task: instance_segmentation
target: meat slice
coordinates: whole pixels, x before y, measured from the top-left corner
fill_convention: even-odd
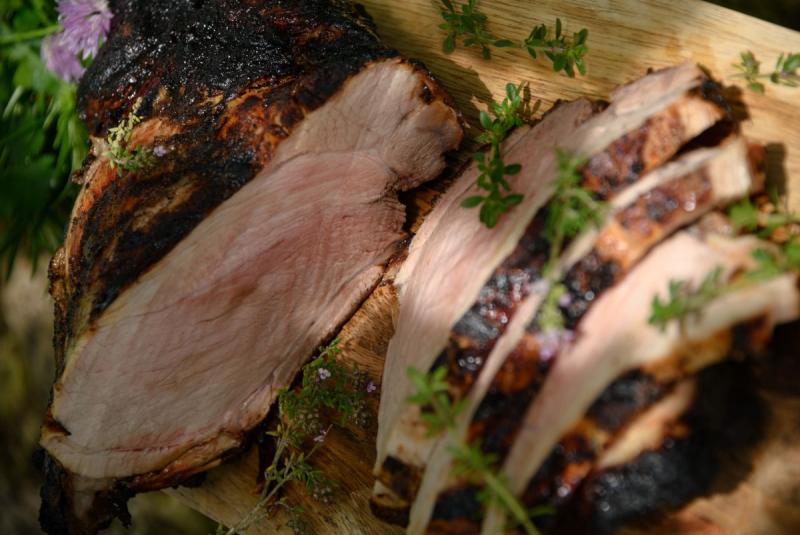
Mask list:
[[[684,144],[729,115],[715,93],[715,85],[695,66],[685,65],[654,73],[634,83],[605,109],[589,118],[585,110],[576,118],[577,103],[559,106],[532,129],[520,128],[505,144],[504,159],[522,164],[522,172],[514,178],[514,190],[525,194],[525,200],[493,230],[487,230],[460,208],[460,200],[471,193],[468,186],[478,172],[473,168],[464,173],[451,194],[423,224],[396,282],[399,288],[400,309],[384,372],[384,390],[379,418],[378,453],[375,470],[385,495],[387,487],[407,500],[412,499],[422,471],[436,440],[426,438],[418,408],[404,403],[411,392],[405,373],[409,365],[424,371],[443,364],[448,367],[452,396],[462,399],[480,378],[482,367],[496,355],[503,357],[494,347],[507,336],[521,336],[521,332],[512,332],[515,316],[525,309],[527,318],[538,306],[530,302],[532,289],[547,259],[548,245],[540,234],[545,213],[538,210],[550,196],[556,166],[552,148],[557,146],[589,158],[582,170],[586,185],[601,199],[611,199],[648,172],[673,157]]]
[[[48,454],[41,523],[48,532],[93,532],[124,510],[124,498],[132,493],[172,485],[219,462],[222,456],[240,445],[246,432],[263,419],[278,390],[289,382],[314,349],[343,323],[383,275],[383,266],[404,234],[405,209],[396,194],[437,176],[444,166],[443,152],[456,148],[463,136],[459,119],[445,94],[425,70],[381,46],[365,13],[346,2],[321,0],[254,2],[155,3],[131,0],[117,3],[110,39],[80,84],[79,101],[96,145],[81,177],[83,185],[63,247],[51,265],[52,293],[56,301],[57,379],[40,441]],[[108,130],[134,111],[141,118],[127,146],[151,149],[153,162],[128,172],[114,169],[103,147]]]
[[[747,145],[741,137],[735,136],[721,146],[693,151],[647,175],[614,198],[610,204],[612,214],[598,232],[589,232],[574,242],[563,267],[568,298],[562,309],[567,329],[573,329],[592,302],[617,281],[665,235],[698,218],[716,206],[724,205],[747,192],[761,181],[752,173]],[[523,321],[514,320],[486,366],[486,373],[479,378],[468,399],[467,407],[461,416],[459,432],[452,434],[470,443],[479,440],[484,451],[504,457],[514,439],[525,409],[541,387],[557,355],[556,348],[535,319],[523,330]],[[437,512],[442,513],[448,509],[445,501],[462,483],[456,479],[448,482],[445,476],[451,461],[450,449],[445,444],[435,449],[429,461],[420,492],[411,512],[409,532],[414,533],[429,520],[438,525]],[[534,313],[532,309],[519,317],[530,319]],[[573,266],[568,263],[570,256],[580,258]],[[438,532],[434,526],[429,532]]]
[[[589,408],[592,402],[613,379],[628,371],[638,368],[650,371],[661,369],[666,361],[672,363],[672,368],[690,373],[724,357],[730,351],[734,338],[731,328],[758,318],[769,328],[797,317],[800,307],[796,274],[786,274],[756,286],[746,286],[722,295],[707,307],[700,318],[683,326],[671,324],[664,331],[647,324],[652,297],[664,291],[668,280],[689,280],[696,284],[710,271],[720,267],[727,279],[752,266],[751,251],[768,246],[752,237],[730,238],[714,234],[699,236],[689,232],[681,232],[660,245],[619,284],[604,294],[588,312],[582,323],[579,337],[557,359],[542,389],[527,410],[517,438],[503,464],[503,470],[513,492],[521,494],[559,439]],[[502,515],[491,508],[483,527],[483,533],[494,533],[502,523]]]
[[[628,425],[582,483],[572,502],[558,516],[546,519],[552,527],[547,532],[571,534],[611,533],[627,522],[642,519],[646,514],[658,513],[683,505],[688,500],[709,490],[719,469],[727,457],[740,455],[760,438],[764,415],[755,391],[755,379],[751,368],[745,363],[729,360],[705,370],[696,376],[682,381],[661,401],[650,408]]]

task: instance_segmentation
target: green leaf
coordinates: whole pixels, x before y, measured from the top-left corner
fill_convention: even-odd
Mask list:
[[[455,48],[455,38],[454,34],[448,34],[445,38],[443,42],[443,51],[445,54],[449,54],[453,52]]]
[[[467,198],[462,201],[461,206],[465,208],[471,208],[475,207],[479,205],[484,201],[484,197],[480,196],[472,196]]]

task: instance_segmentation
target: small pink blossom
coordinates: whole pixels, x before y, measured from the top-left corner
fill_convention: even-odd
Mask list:
[[[366,388],[367,392],[368,393],[374,393],[377,389],[377,387],[373,381],[369,381]]]

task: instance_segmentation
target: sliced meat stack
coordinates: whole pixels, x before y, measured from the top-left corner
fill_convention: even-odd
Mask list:
[[[131,0],[115,2],[111,37],[79,85],[79,104],[95,145],[79,178],[83,184],[63,247],[51,265],[52,291],[56,304],[57,377],[42,434],[47,481],[43,490],[42,526],[49,532],[91,533],[124,511],[124,500],[133,493],[173,485],[220,462],[266,414],[279,389],[287,385],[311,353],[345,321],[381,277],[385,263],[404,234],[405,209],[396,194],[436,177],[444,167],[443,153],[456,148],[462,137],[460,120],[443,91],[421,65],[403,59],[380,43],[366,14],[346,1],[330,0],[155,2]],[[108,157],[108,131],[135,115],[141,119],[120,149],[149,151],[150,158],[131,169]]]
[[[580,100],[555,106],[537,125],[518,128],[502,145],[504,161],[522,164],[522,172],[510,178],[513,190],[524,194],[524,201],[503,217],[494,229],[482,227],[475,213],[460,207],[463,198],[473,194],[477,168],[467,169],[424,222],[397,277],[399,309],[384,372],[372,507],[380,517],[407,525],[409,534],[499,533],[508,522],[502,510],[479,502],[480,487],[454,470],[453,443],[476,446],[496,461],[494,469],[527,508],[546,507],[552,512],[535,522],[553,533],[610,531],[624,522],[659,509],[678,506],[707,488],[713,470],[689,470],[709,441],[699,440],[717,420],[697,408],[713,397],[718,408],[736,397],[736,384],[709,397],[703,385],[729,373],[724,361],[732,354],[751,354],[763,349],[775,325],[799,317],[798,277],[793,272],[756,284],[734,284],[687,323],[672,322],[663,329],[648,322],[654,297],[666,295],[670,280],[696,287],[713,271],[723,281],[735,281],[755,265],[754,252],[772,245],[749,236],[736,236],[720,209],[763,188],[763,148],[745,142],[717,85],[698,67],[687,64],[652,73],[615,91],[607,105]],[[555,148],[585,159],[579,171],[584,186],[607,207],[599,224],[585,228],[554,259],[544,231],[557,170]],[[407,400],[415,392],[406,370],[430,371],[444,366],[450,399],[464,404],[452,430],[431,437],[420,407]],[[552,330],[543,319],[543,305],[556,281],[565,288],[557,304],[564,327]]]

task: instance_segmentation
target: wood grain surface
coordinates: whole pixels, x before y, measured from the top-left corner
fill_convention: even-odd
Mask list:
[[[742,118],[746,135],[768,145],[772,178],[785,185],[791,208],[800,210],[800,90],[768,85],[764,96],[747,91],[740,82],[731,78],[740,51],[750,49],[770,69],[780,52],[800,50],[799,33],[697,0],[599,0],[481,0],[478,5],[488,16],[493,34],[522,41],[534,25],[560,17],[569,33],[584,27],[589,29],[588,75],[575,79],[553,74],[547,62],[533,60],[521,50],[496,50],[491,61],[485,61],[473,50],[457,49],[451,56],[441,53],[442,34],[435,2],[427,0],[365,0],[364,5],[375,20],[383,40],[406,55],[423,61],[454,97],[469,123],[476,124],[477,113],[492,99],[500,99],[506,82],[528,82],[532,100],[541,100],[544,111],[554,102],[584,96],[603,99],[615,86],[643,75],[648,70],[692,60],[708,68],[715,77],[732,86],[727,91]],[[694,501],[680,511],[645,526],[623,530],[625,535],[662,534],[703,534],[780,535],[800,534],[800,388],[770,386],[768,380],[760,391],[768,411],[765,438],[745,456],[731,459],[719,487],[709,496]],[[288,499],[306,509],[307,533],[325,535],[371,535],[403,533],[400,529],[380,523],[370,513],[368,503],[372,482],[375,423],[370,428],[333,432],[312,463],[339,483],[332,504],[322,505],[307,499],[300,488],[289,487]],[[230,526],[237,523],[257,502],[258,459],[254,448],[239,458],[211,471],[202,487],[166,491],[207,515]],[[393,330],[391,318],[396,302],[389,275],[342,330],[342,357],[368,371],[379,382],[386,346]],[[441,183],[418,192],[410,201],[416,208],[411,213],[419,220],[442,187]],[[281,514],[250,529],[249,534],[292,533]],[[770,370],[771,374],[800,379],[795,360],[787,359],[782,370]],[[799,347],[794,337],[786,349],[792,357]],[[377,394],[372,402],[377,411]]]

